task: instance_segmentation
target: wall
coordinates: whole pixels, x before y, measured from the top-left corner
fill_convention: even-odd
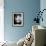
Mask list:
[[[31,32],[32,27],[32,23],[34,22],[32,22],[34,18],[35,16],[36,18],[36,14],[34,14],[40,10],[40,0],[4,0],[4,32],[5,40],[10,41],[17,41],[21,38],[25,36],[30,30]],[[23,11],[24,13],[24,27],[13,27],[12,24],[12,12],[16,12],[19,11],[17,12],[21,11],[19,12]]]
[[[0,3],[0,42],[4,41],[4,2],[3,1],[5,0],[1,0]]]
[[[44,11],[42,17],[43,17],[43,21],[44,22],[40,21],[40,25],[44,26],[45,28],[46,26],[46,11]],[[40,10],[43,11],[41,10],[46,9],[46,0],[40,0]],[[46,32],[45,34],[45,45],[46,43]]]
[[[43,23],[41,20],[40,25],[41,25],[46,27],[46,19],[45,21],[46,17],[46,10],[43,12],[42,18],[43,16]],[[46,6],[46,0],[41,0],[40,2],[40,6],[41,12],[44,8],[45,10],[46,8],[45,4]]]

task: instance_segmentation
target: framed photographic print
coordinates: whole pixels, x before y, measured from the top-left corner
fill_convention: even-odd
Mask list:
[[[13,20],[12,23],[13,21],[13,26],[23,26],[24,24],[24,12],[17,12],[13,13],[13,14],[12,18],[13,16]]]

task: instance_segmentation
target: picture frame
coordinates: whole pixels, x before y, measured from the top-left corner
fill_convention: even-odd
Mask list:
[[[12,21],[12,25],[15,27],[20,27],[24,26],[24,12],[13,12],[12,19],[13,17]]]

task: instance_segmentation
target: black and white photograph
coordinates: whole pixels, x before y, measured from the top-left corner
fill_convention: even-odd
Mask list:
[[[13,26],[23,26],[23,22],[24,24],[23,19],[24,19],[23,16],[23,12],[15,12],[17,13],[13,13],[13,19],[12,23],[13,21]]]

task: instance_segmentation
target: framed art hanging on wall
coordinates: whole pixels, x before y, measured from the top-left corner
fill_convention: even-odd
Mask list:
[[[12,23],[13,21],[13,26],[23,26],[24,24],[24,12],[14,12],[12,17],[13,19],[13,20]]]

